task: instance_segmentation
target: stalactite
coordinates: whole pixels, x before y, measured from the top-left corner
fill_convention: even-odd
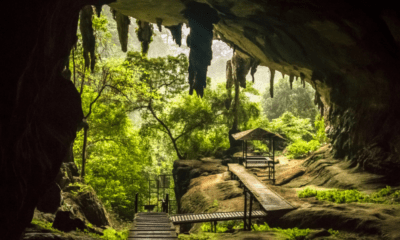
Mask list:
[[[157,26],[159,31],[162,32],[162,25],[163,19],[159,18],[156,18],[156,20]]]
[[[305,74],[301,73],[300,74],[301,83],[303,84],[303,88],[305,88]]]
[[[320,111],[321,116],[325,115],[324,114],[324,107],[323,103],[321,99],[321,95],[318,92],[318,91],[315,92],[314,105],[315,103],[318,107]]]
[[[269,68],[270,70],[270,95],[272,99],[274,95],[273,87],[274,89],[274,81],[275,69]]]
[[[181,46],[182,32],[182,23],[179,24],[174,26],[164,26],[168,29],[169,29],[173,37],[173,39],[177,45]]]
[[[295,76],[291,74],[289,77],[290,87],[291,90],[293,86],[294,77]]]
[[[254,84],[255,80],[254,75],[256,73],[257,69],[258,65],[259,67],[260,61],[257,59],[252,59],[251,62],[252,62],[251,65],[251,72],[250,72],[252,77],[252,81]]]
[[[233,77],[236,84],[236,80],[238,82],[241,87],[245,88],[246,86],[246,76],[248,72],[248,70],[246,73],[245,59],[244,59],[235,51],[234,51],[232,59],[232,66],[233,64],[232,71]]]
[[[228,111],[231,105],[232,99],[232,87],[234,83],[232,75],[232,64],[231,60],[228,60],[226,64],[226,84],[227,94],[227,98],[225,101],[225,106]]]
[[[118,33],[119,39],[121,45],[121,49],[123,52],[127,52],[127,48],[129,31],[129,27],[130,21],[129,17],[124,15],[118,11],[117,12],[116,10],[114,19],[116,20]]]
[[[218,22],[219,18],[217,12],[206,4],[194,2],[189,2],[186,6],[186,8],[183,12],[183,16],[187,19],[191,30],[187,40],[188,46],[190,47],[189,62],[189,82],[190,86],[189,90],[189,94],[193,94],[193,89],[196,90],[197,95],[202,97],[206,86],[206,76],[208,67],[211,63],[212,57],[212,49],[211,49],[213,34],[213,24]]]
[[[80,13],[80,30],[82,35],[83,53],[85,61],[85,67],[88,68],[90,67],[92,72],[93,72],[95,64],[96,57],[95,56],[95,39],[93,31],[92,22],[93,10],[92,6],[88,5],[88,6],[83,7]],[[90,57],[89,59],[89,55],[90,53]]]
[[[97,4],[95,6],[97,15],[99,18],[102,10],[102,6],[109,3],[111,1],[101,0],[97,0]]]
[[[100,17],[102,9],[103,4],[102,6],[102,4],[97,4],[96,6],[95,4],[96,14],[97,12],[97,17]]]
[[[149,45],[152,40],[153,30],[153,25],[148,22],[137,20],[138,27],[137,34],[138,38],[141,43],[142,47],[142,52],[143,54],[147,54],[149,47]]]
[[[232,87],[234,82],[233,83],[232,68],[232,61],[230,60],[228,60],[226,64],[226,88],[229,89]]]
[[[244,58],[236,51],[234,51],[232,59],[232,74],[235,81],[237,80],[242,88],[246,88],[246,77],[249,72],[252,65],[252,61],[256,61],[254,59],[248,58]]]

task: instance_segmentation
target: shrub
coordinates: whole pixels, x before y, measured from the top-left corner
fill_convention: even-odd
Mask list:
[[[129,234],[129,230],[117,231],[115,229],[111,228],[107,228],[107,229],[103,231],[103,236],[101,237],[102,239],[111,240],[123,240],[127,239]]]
[[[298,193],[299,198],[316,197],[317,200],[324,200],[333,202],[338,203],[349,203],[354,202],[367,203],[371,203],[394,204],[400,201],[400,190],[393,191],[390,186],[385,186],[387,187],[369,195],[354,189],[350,190],[340,190],[336,189],[330,190],[317,190],[309,188],[306,188]]]
[[[337,235],[338,233],[339,235],[339,231],[338,230],[334,230],[331,228],[327,230],[329,231],[328,232],[333,236]]]
[[[228,227],[226,226],[224,226],[224,224],[220,222],[218,222],[217,225],[216,232],[218,233],[222,233],[227,231],[228,229]],[[211,223],[209,222],[207,222],[202,224],[201,229],[204,232],[212,232],[211,229]]]
[[[299,158],[303,157],[308,153],[311,151],[313,151],[317,150],[321,143],[316,140],[312,140],[308,142],[305,141],[300,139],[301,140],[296,140],[294,143],[287,147],[288,151],[288,153],[287,157],[290,158]]]
[[[325,125],[324,118],[322,118],[320,114],[318,114],[315,119],[314,125],[316,130],[316,134],[315,139],[322,143],[324,143],[328,140],[327,139],[325,131]]]
[[[300,198],[304,198],[313,197],[317,195],[317,190],[313,189],[306,187],[308,188],[306,188],[298,193],[298,197]]]
[[[253,231],[259,231],[264,232],[269,231],[273,231],[282,233],[288,236],[287,240],[288,239],[297,239],[303,237],[303,238],[309,234],[310,230],[311,229],[300,229],[296,227],[294,228],[283,229],[279,228],[270,228],[268,224],[266,223],[263,224],[265,225],[260,225],[254,224],[253,227]]]
[[[178,239],[181,240],[214,240],[215,238],[211,236],[203,234],[193,234],[187,235],[183,234],[179,234]]]

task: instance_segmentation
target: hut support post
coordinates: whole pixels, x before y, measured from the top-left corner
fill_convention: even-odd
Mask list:
[[[272,182],[273,180],[273,185],[275,185],[275,145],[274,138],[272,138],[272,142],[273,154],[272,158],[273,162],[272,165],[273,163],[272,172],[273,178]]]
[[[136,193],[135,196],[135,214],[138,213],[138,193]]]
[[[244,229],[246,232],[247,228],[247,224],[246,220],[247,212],[247,198],[246,189],[244,186],[244,215],[243,219],[244,223]]]
[[[250,202],[249,217],[249,222],[248,229],[250,232],[252,224],[252,222],[251,224],[252,218],[252,206],[253,200],[253,196],[251,193],[250,198]]]

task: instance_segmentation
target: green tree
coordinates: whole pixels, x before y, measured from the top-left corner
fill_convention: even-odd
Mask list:
[[[219,154],[224,150],[229,149],[228,132],[232,125],[233,121],[233,109],[226,109],[225,105],[226,93],[224,90],[224,85],[220,84],[216,90],[207,88],[203,98],[199,98],[195,96],[188,95],[185,91],[177,95],[168,102],[168,104],[157,113],[158,118],[169,128],[171,135],[175,136],[175,143],[183,158],[196,158],[200,156],[209,156]],[[257,93],[250,83],[241,96],[241,104],[239,108],[240,115],[239,118],[242,128],[247,128],[253,124],[260,116],[260,107],[258,103],[251,102],[246,93]],[[142,130],[148,135],[153,135],[157,132],[163,132],[167,134],[165,127],[149,115],[150,116],[142,126]]]
[[[299,118],[309,118],[313,122],[318,112],[318,110],[312,100],[315,94],[315,90],[311,86],[310,84],[306,83],[304,88],[300,81],[293,81],[293,89],[290,89],[290,85],[288,77],[277,80],[278,82],[274,84],[274,92],[275,90],[274,98],[271,98],[267,90],[263,96],[263,101],[262,105],[264,114],[266,115],[269,120],[275,119],[280,117],[286,112],[291,112],[295,116]]]

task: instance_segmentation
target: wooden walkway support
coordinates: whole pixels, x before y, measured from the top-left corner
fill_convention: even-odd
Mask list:
[[[261,206],[267,213],[271,211],[280,211],[293,210],[294,208],[292,205],[276,193],[274,192],[265,185],[255,176],[246,171],[245,167],[238,164],[228,164],[228,168],[231,173],[231,177],[236,176],[240,181],[243,185],[260,204]]]
[[[152,212],[148,212],[144,213],[142,212],[137,214],[136,212],[133,225],[130,231],[128,239],[143,240],[157,240],[178,239],[176,234],[175,227],[169,218],[167,213]]]

